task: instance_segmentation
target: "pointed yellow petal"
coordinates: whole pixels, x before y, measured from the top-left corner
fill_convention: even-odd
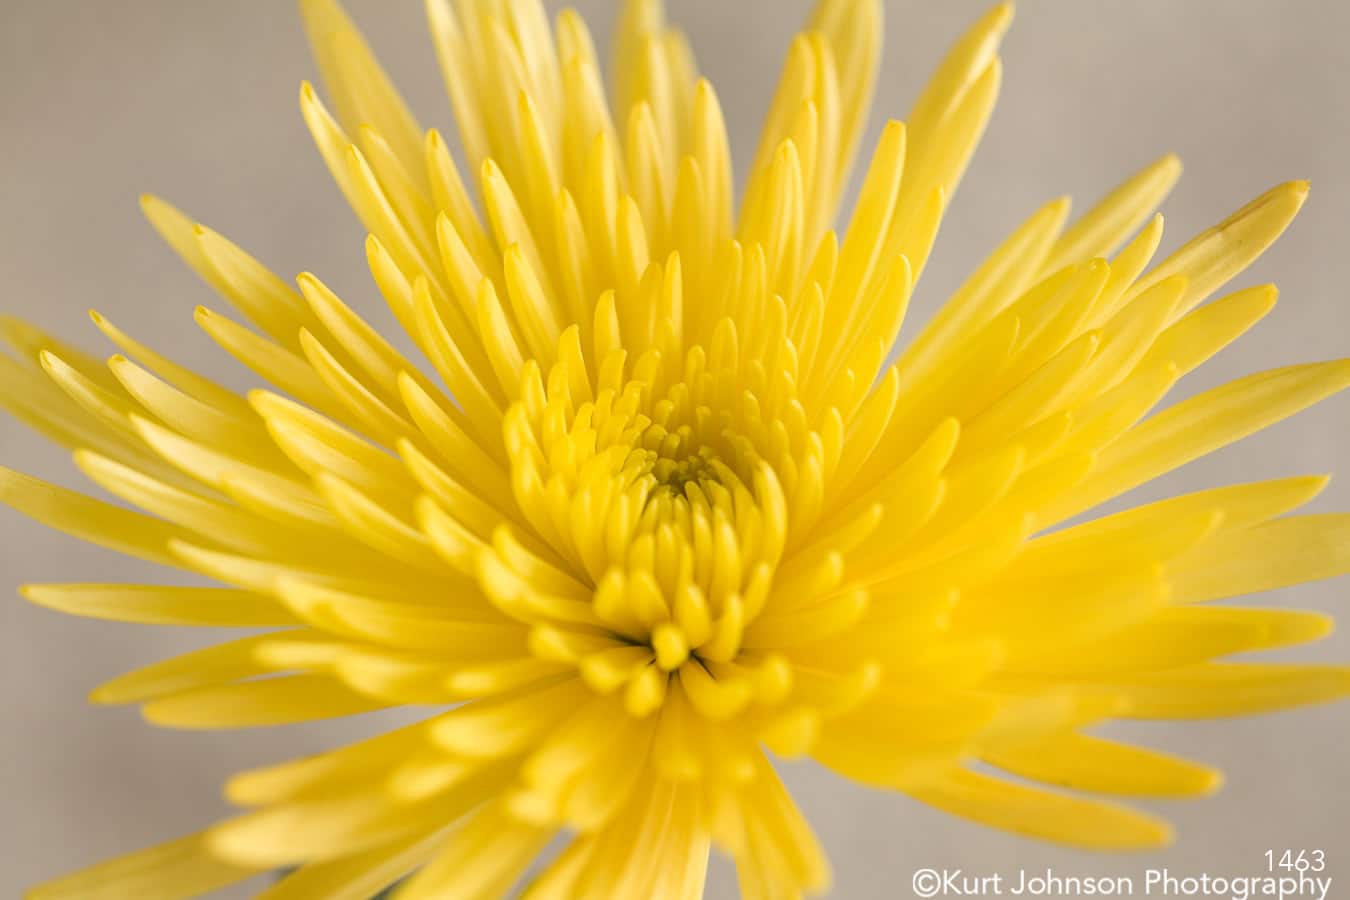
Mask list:
[[[1193,797],[1211,794],[1222,785],[1222,777],[1217,770],[1170,755],[1100,738],[1069,732],[1044,740],[981,754],[985,760],[1015,775],[1052,785],[1081,791],[1143,797]]]
[[[35,604],[70,614],[108,620],[146,624],[224,626],[238,627],[295,624],[299,620],[269,597],[235,589],[121,584],[29,584],[19,588],[22,595]]]
[[[1085,849],[1148,849],[1166,846],[1172,839],[1172,829],[1160,819],[1123,807],[1018,785],[962,769],[957,769],[927,785],[909,792],[918,799],[954,815],[1015,833]]]
[[[1293,516],[1274,520],[1245,529],[1225,532],[1174,561],[1168,568],[1168,577],[1175,586],[1177,602],[1198,602],[1267,590],[1350,573],[1350,513]]]
[[[226,887],[254,876],[260,869],[234,865],[217,859],[208,849],[203,833],[197,833],[105,861],[29,889],[26,895],[31,900],[122,900],[127,897],[170,899],[194,896]]]
[[[357,694],[330,677],[306,674],[239,682],[185,691],[149,702],[143,708],[144,717],[152,723],[168,727],[195,730],[208,730],[271,726],[353,715],[388,707],[387,702],[373,700]]]
[[[1055,521],[1096,504],[1268,426],[1350,386],[1350,360],[1292,366],[1251,375],[1182,401],[1136,426],[1101,453],[1096,471],[1061,503],[1044,514],[1048,521]]]
[[[176,568],[179,563],[169,551],[169,542],[174,539],[190,537],[190,532],[176,526],[96,500],[0,466],[0,501],[48,526],[83,540],[132,556]]]

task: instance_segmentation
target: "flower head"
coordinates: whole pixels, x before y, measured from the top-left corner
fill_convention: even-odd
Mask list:
[[[1281,234],[1305,199],[1305,183],[1280,185],[1154,265],[1163,222],[1153,212],[1180,172],[1173,156],[1152,163],[1067,227],[1068,201],[1049,202],[1000,245],[892,362],[891,352],[946,207],[994,104],[1009,6],[997,6],[956,43],[906,119],[884,129],[847,226],[831,231],[876,76],[878,0],[823,0],[791,50],[736,214],[730,156],[718,100],[655,0],[627,2],[617,37],[611,101],[585,24],[567,11],[552,26],[532,0],[427,0],[431,29],[459,126],[462,155],[414,120],[350,21],[332,0],[301,3],[328,100],[304,85],[300,107],[325,163],[366,229],[370,273],[416,351],[407,357],[310,273],[292,288],[232,243],[154,197],[143,208],[166,242],[252,325],[199,307],[199,326],[271,386],[240,397],[150,349],[95,313],[94,322],[123,351],[105,365],[21,322],[5,321],[4,406],[73,451],[80,470],[140,513],[0,469],[0,498],[51,526],[147,560],[217,580],[223,588],[48,583],[23,588],[29,600],[74,614],[147,623],[268,627],[259,633],[152,665],[98,687],[96,702],[139,703],[152,723],[209,730],[279,724],[406,706],[426,709],[419,723],[329,752],[237,775],[226,795],[249,810],[199,833],[50,882],[34,897],[188,896],[280,867],[296,867],[266,897],[366,897],[403,878],[400,899],[506,894],[559,834],[566,848],[529,880],[530,897],[699,897],[712,844],[734,856],[745,897],[792,897],[828,886],[828,864],[766,755],[813,758],[837,773],[1002,829],[1089,848],[1155,847],[1170,833],[1153,815],[1026,781],[1104,795],[1189,796],[1212,791],[1219,777],[1203,765],[1084,733],[1110,717],[1185,719],[1258,712],[1333,698],[1350,689],[1344,668],[1214,661],[1234,652],[1300,643],[1326,634],[1331,621],[1311,613],[1205,605],[1208,601],[1339,574],[1350,566],[1350,516],[1287,514],[1319,493],[1325,478],[1298,477],[1211,489],[1067,525],[1078,514],[1350,385],[1350,361],[1297,365],[1246,377],[1151,413],[1177,380],[1252,327],[1276,302],[1268,285],[1209,299]]]

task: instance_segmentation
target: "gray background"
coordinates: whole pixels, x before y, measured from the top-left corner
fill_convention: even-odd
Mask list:
[[[94,306],[137,336],[237,387],[251,382],[197,331],[190,314],[195,303],[220,304],[142,225],[136,193],[152,189],[237,241],[284,275],[311,268],[364,312],[378,309],[361,250],[362,233],[330,182],[297,113],[297,84],[314,75],[293,4],[274,0],[220,3],[143,0],[116,3],[3,0],[0,13],[0,307],[107,353],[85,312]],[[1283,302],[1259,329],[1184,383],[1182,395],[1258,368],[1347,354],[1346,213],[1350,208],[1350,65],[1344,48],[1350,5],[1334,2],[1026,0],[1006,44],[1001,106],[950,212],[912,314],[919,322],[1005,232],[1048,197],[1069,191],[1082,209],[1116,181],[1167,149],[1180,152],[1188,171],[1167,206],[1169,248],[1277,181],[1310,177],[1313,195],[1291,232],[1241,282],[1279,281]],[[114,674],[213,639],[210,635],[104,624],[51,614],[15,600],[2,602],[0,892],[7,896],[38,879],[199,826],[225,811],[218,785],[231,770],[324,747],[385,722],[371,721],[227,734],[170,732],[146,727],[132,708],[88,709],[85,691]],[[1175,848],[1143,857],[1094,856],[1046,847],[951,819],[900,796],[870,792],[803,765],[786,774],[834,861],[839,898],[904,897],[916,866],[958,866],[975,873],[1053,866],[1063,872],[1140,874],[1147,865],[1222,875],[1257,873],[1268,848],[1325,848],[1332,873],[1350,879],[1345,706],[1185,727],[1132,725],[1115,730],[1215,762],[1228,771],[1229,786],[1213,800],[1156,805],[1179,824]],[[806,0],[679,0],[670,4],[722,97],[742,173],[789,39],[807,12]],[[1315,509],[1350,509],[1350,477],[1343,448],[1350,445],[1350,401],[1342,397],[1150,486],[1149,493],[1305,472],[1343,471]],[[871,138],[885,116],[901,118],[945,46],[985,8],[983,0],[937,3],[897,0],[888,5],[887,42]],[[424,122],[452,127],[418,2],[353,0],[350,7]],[[0,508],[0,580],[6,586],[41,580],[144,580],[147,568],[39,528]],[[64,455],[6,418],[0,424],[3,463],[72,485],[80,481]],[[1262,601],[1339,611],[1344,582],[1306,586]],[[1350,642],[1341,634],[1302,653],[1304,658],[1347,659]],[[613,5],[582,3],[599,40],[607,40]],[[725,865],[715,867],[710,897],[735,894]]]

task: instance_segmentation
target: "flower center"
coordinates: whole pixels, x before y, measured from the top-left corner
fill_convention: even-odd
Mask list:
[[[513,463],[513,486],[537,533],[551,546],[567,575],[589,594],[588,621],[580,624],[605,650],[578,654],[582,675],[602,694],[627,689],[630,708],[661,704],[669,675],[695,665],[703,678],[719,666],[742,664],[748,628],[766,605],[786,538],[783,494],[773,470],[761,460],[752,443],[735,430],[734,418],[667,398],[654,400],[650,384],[635,381],[597,389],[592,397],[575,398],[560,378],[549,378],[549,388],[526,393],[507,416],[506,436]]]
[[[659,487],[667,490],[671,496],[679,497],[684,495],[686,486],[691,483],[699,483],[718,480],[715,468],[710,464],[714,454],[707,450],[702,450],[697,453],[680,458],[672,458],[658,453],[651,464],[651,474],[656,478]]]

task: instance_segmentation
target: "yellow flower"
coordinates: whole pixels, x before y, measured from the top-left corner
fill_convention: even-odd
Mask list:
[[[295,291],[233,244],[153,197],[143,207],[165,240],[254,327],[200,307],[200,327],[272,386],[240,397],[148,348],[95,313],[94,322],[124,352],[105,365],[24,323],[5,322],[4,406],[63,445],[92,480],[142,513],[1,470],[0,498],[41,521],[95,543],[224,583],[218,588],[83,584],[27,585],[29,600],[73,614],[145,623],[273,628],[131,672],[94,690],[96,703],[139,703],[152,723],[200,730],[275,725],[400,706],[427,707],[423,722],[357,744],[235,776],[225,793],[250,810],[198,833],[58,879],[32,893],[47,898],[185,897],[280,867],[296,867],[267,898],[366,898],[407,875],[399,899],[499,897],[560,834],[566,849],[529,880],[531,898],[699,897],[711,844],[734,856],[745,897],[792,897],[828,886],[828,865],[765,754],[811,757],[838,773],[998,828],[1087,848],[1153,847],[1169,839],[1165,823],[1115,803],[1028,785],[1025,779],[1107,796],[1191,796],[1214,790],[1218,773],[1189,761],[1082,733],[1110,717],[1186,719],[1260,712],[1343,696],[1350,687],[1345,668],[1213,661],[1230,653],[1307,642],[1330,630],[1325,616],[1204,602],[1339,574],[1350,568],[1350,515],[1285,515],[1317,495],[1326,478],[1298,477],[1206,490],[1067,526],[1076,515],[1350,385],[1348,361],[1290,366],[1240,379],[1150,414],[1177,380],[1260,321],[1276,301],[1269,285],[1208,299],[1282,233],[1306,196],[1305,183],[1281,184],[1150,268],[1163,225],[1153,211],[1180,172],[1171,155],[1145,168],[1067,228],[1067,200],[1046,204],[995,250],[896,360],[887,361],[945,208],[994,104],[1009,6],[996,7],[953,47],[907,119],[885,127],[843,236],[829,230],[864,121],[879,58],[880,0],[824,0],[791,50],[737,214],[724,122],[715,95],[655,0],[629,1],[618,30],[611,105],[586,26],[568,11],[551,28],[536,0],[427,1],[476,201],[444,139],[418,125],[333,0],[304,0],[303,11],[333,113],[306,84],[300,107],[326,164],[367,230],[371,275],[421,357],[408,359],[309,273]]]

